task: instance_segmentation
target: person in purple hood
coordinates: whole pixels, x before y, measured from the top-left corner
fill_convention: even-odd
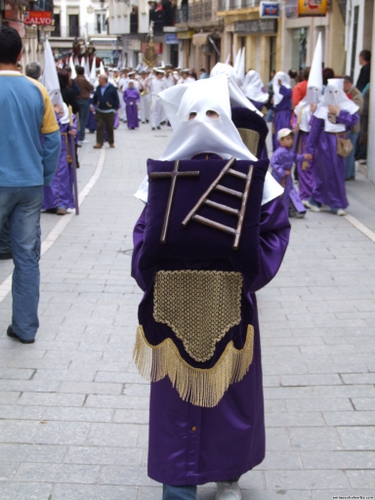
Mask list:
[[[255,292],[267,284],[278,271],[288,244],[290,227],[280,196],[282,189],[267,171],[269,159],[258,160],[246,147],[232,122],[227,77],[223,75],[182,86],[172,87],[158,94],[175,134],[159,160],[148,160],[148,176],[135,195],[147,203],[134,229],[134,248],[131,273],[145,293],[138,311],[139,322],[133,358],[141,374],[151,382],[148,476],[163,484],[163,500],[197,500],[197,486],[209,482],[217,482],[216,500],[238,500],[242,498],[239,477],[261,463],[265,455],[265,434],[260,337]]]
[[[128,86],[125,90],[123,95],[124,101],[126,105],[126,112],[128,129],[134,129],[139,127],[138,112],[138,108],[140,101],[140,95],[138,90],[134,86],[134,82],[130,79]]]

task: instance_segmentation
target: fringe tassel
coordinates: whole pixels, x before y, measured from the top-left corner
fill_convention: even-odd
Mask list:
[[[183,400],[202,407],[213,407],[217,405],[230,385],[240,381],[246,375],[253,358],[254,328],[248,324],[245,346],[241,350],[237,350],[231,341],[215,365],[209,369],[201,369],[193,367],[183,360],[177,348],[171,339],[167,338],[157,346],[153,346],[147,341],[141,324],[137,329],[133,358],[141,376],[147,380],[155,382],[161,380],[167,375]]]

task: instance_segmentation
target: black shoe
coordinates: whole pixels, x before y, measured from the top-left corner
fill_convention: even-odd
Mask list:
[[[0,253],[0,260],[8,260],[13,258],[12,252],[10,251],[6,252]]]
[[[161,130],[161,127],[159,126],[158,125],[157,130]]]
[[[24,344],[31,344],[35,342],[35,340],[33,339],[23,339],[18,336],[14,331],[13,333],[12,327],[10,324],[7,329],[7,334],[9,337],[17,339],[20,342]]]

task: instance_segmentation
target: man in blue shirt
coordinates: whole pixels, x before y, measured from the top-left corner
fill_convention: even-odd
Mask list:
[[[47,91],[40,83],[21,74],[15,69],[22,56],[22,41],[17,31],[9,26],[0,26],[0,152],[0,228],[8,218],[11,246],[15,268],[13,273],[12,292],[13,301],[12,308],[12,321],[7,330],[7,335],[25,344],[33,343],[39,324],[37,312],[38,307],[40,278],[39,268],[40,246],[40,211],[43,199],[43,185],[49,185],[55,173],[59,157],[61,139],[53,107]]]
[[[104,141],[104,127],[106,126],[108,137],[108,141],[111,148],[114,148],[114,126],[115,114],[119,106],[119,99],[117,90],[113,85],[109,83],[107,75],[101,74],[99,77],[99,84],[95,91],[93,98],[93,104],[96,108],[97,134],[97,144],[93,146],[96,150],[102,148]],[[92,105],[92,111],[95,109]]]

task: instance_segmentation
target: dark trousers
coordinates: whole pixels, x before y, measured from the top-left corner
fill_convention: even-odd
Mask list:
[[[103,145],[104,141],[104,126],[106,126],[108,135],[108,140],[109,144],[114,144],[114,125],[115,113],[113,112],[107,113],[103,113],[97,110],[95,116],[97,124],[97,144]]]
[[[85,130],[87,125],[89,114],[89,110],[90,104],[89,99],[77,99],[77,101],[79,109],[80,123],[79,140],[81,141],[85,140]]]

